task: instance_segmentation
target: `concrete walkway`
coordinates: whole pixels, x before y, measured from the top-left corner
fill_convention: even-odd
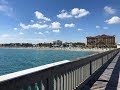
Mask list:
[[[120,53],[117,54],[117,55],[109,65],[98,79],[92,86],[90,89],[91,90],[120,90]]]

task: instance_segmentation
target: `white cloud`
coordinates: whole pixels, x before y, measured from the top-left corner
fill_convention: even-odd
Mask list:
[[[36,17],[38,18],[36,19],[41,19],[47,21],[51,21],[50,18],[45,17],[41,12],[37,11],[35,12],[34,12]]]
[[[29,29],[30,27],[30,25],[26,25],[22,23],[20,23],[20,27],[22,27],[24,29]]]
[[[58,29],[55,30],[52,30],[53,32],[58,33],[61,31]]]
[[[107,6],[105,6],[104,9],[106,13],[111,14],[115,14],[116,12],[116,10],[111,7]]]
[[[1,37],[6,38],[10,36],[11,35],[6,34],[2,34]]]
[[[75,8],[71,10],[72,11],[68,13],[67,11],[63,10],[61,12],[58,16],[57,14],[57,17],[62,19],[67,18],[72,18],[70,17],[79,18],[85,16],[89,14],[90,14],[90,12],[84,9]]]
[[[60,12],[62,13],[66,12],[64,9]]]
[[[0,0],[0,4],[7,4],[9,3],[5,0]]]
[[[39,22],[39,24],[42,24],[42,22]]]
[[[23,32],[19,32],[20,36],[21,35],[25,34]]]
[[[83,29],[78,28],[78,31],[82,31]]]
[[[103,28],[104,29],[110,29],[107,27],[102,27],[97,25],[96,28],[97,29]]]
[[[47,21],[42,21],[45,23]]]
[[[46,24],[34,24],[29,26],[32,28],[35,28],[40,29],[47,28],[49,26]]]
[[[34,21],[35,20],[31,20],[29,21],[33,23]]]
[[[36,34],[43,35],[44,37],[44,33],[40,32],[36,32],[33,34]]]
[[[38,32],[38,34],[43,35],[43,33],[42,32]]]
[[[67,18],[71,18],[73,16],[69,14],[64,10],[62,10],[60,14],[56,16],[59,18],[63,19]]]
[[[62,25],[58,22],[52,22],[50,28],[57,29],[58,28],[62,28],[60,26]]]
[[[97,25],[96,28],[96,29],[100,29],[101,27]]]
[[[79,9],[77,8],[75,8],[71,10],[71,14],[74,15],[78,14],[79,13]]]
[[[110,29],[107,27],[103,27],[103,29]]]
[[[36,32],[34,32],[34,34],[39,34]]]
[[[84,9],[75,8],[71,10],[71,14],[76,18],[79,18],[87,15],[91,13],[90,12]]]
[[[113,16],[111,19],[104,21],[108,24],[115,24],[120,23],[120,17],[116,16]]]
[[[20,23],[20,26],[24,29],[28,29],[32,28],[41,29],[49,27],[48,26],[47,24],[39,24],[35,23],[37,24],[27,25]]]
[[[15,30],[19,30],[17,28],[13,28]]]
[[[70,24],[66,24],[63,26],[68,27],[74,27],[76,25],[72,23]]]
[[[45,33],[49,33],[49,31],[45,31]]]
[[[0,0],[0,13],[3,14],[7,15],[8,16],[12,16],[13,14],[13,8],[9,6],[9,3],[5,0]]]

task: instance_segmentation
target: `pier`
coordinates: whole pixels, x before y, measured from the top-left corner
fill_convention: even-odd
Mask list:
[[[100,53],[96,53],[96,54],[81,58],[77,58],[76,60],[71,60],[73,61],[66,60],[58,62],[45,65],[29,69],[12,73],[0,76],[0,90],[90,90],[88,89],[95,90],[100,90],[98,89],[106,90],[110,90],[112,87],[112,90],[116,90],[119,88],[120,88],[119,76],[120,64],[120,49],[116,49],[108,51],[107,51]]]

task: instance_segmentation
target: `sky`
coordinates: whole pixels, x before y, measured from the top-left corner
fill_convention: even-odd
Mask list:
[[[86,37],[89,36],[93,36],[105,34],[110,35],[115,35],[116,37],[116,43],[120,43],[120,0],[69,0],[0,0],[0,43],[34,43],[47,42],[51,42],[55,40],[61,40],[64,42],[86,42]]]

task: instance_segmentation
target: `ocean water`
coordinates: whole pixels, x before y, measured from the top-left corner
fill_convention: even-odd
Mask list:
[[[4,48],[6,49],[0,49],[0,75],[6,74],[22,70],[38,66],[46,64],[55,62],[65,60],[72,60],[79,57],[86,56],[94,53],[92,52],[87,52],[75,51],[71,51],[55,50],[41,50],[25,49],[8,49]]]

